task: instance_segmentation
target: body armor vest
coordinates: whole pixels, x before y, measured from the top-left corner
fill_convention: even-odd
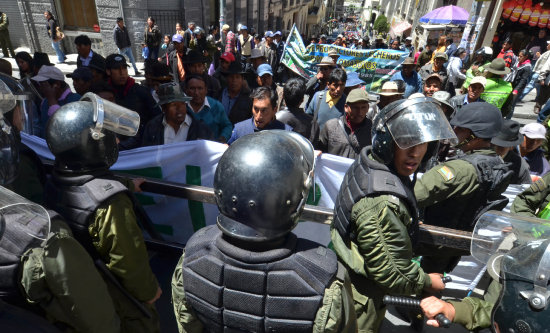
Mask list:
[[[411,189],[403,184],[403,180],[398,176],[390,171],[387,166],[368,157],[368,154],[373,150],[370,146],[363,149],[358,157],[350,167],[346,173],[336,200],[334,210],[334,218],[333,225],[344,240],[355,240],[355,235],[350,231],[351,214],[352,208],[358,201],[364,197],[371,197],[379,195],[394,195],[405,202],[413,219],[413,223],[409,229],[409,234],[414,245],[418,229],[418,211],[414,194]]]
[[[54,172],[52,176],[52,180],[46,184],[46,205],[52,208],[65,218],[75,237],[95,259],[97,254],[88,230],[91,218],[101,204],[116,194],[123,192],[129,193],[126,187],[119,182],[111,179],[96,178],[91,175],[87,175],[75,177],[64,177]]]
[[[291,232],[287,237],[286,241],[281,247],[263,252],[242,249],[226,241],[217,226],[208,226],[195,233],[187,243],[182,272],[186,299],[189,303],[208,332],[312,332],[314,320],[318,310],[321,306],[325,290],[335,279],[338,269],[336,255],[328,249],[308,240],[298,238]]]
[[[458,157],[457,159],[464,160],[473,165],[476,169],[479,186],[478,190],[469,197],[462,200],[448,199],[433,205],[426,208],[424,214],[424,222],[427,224],[462,230],[472,230],[478,218],[484,213],[490,210],[501,210],[507,206],[508,199],[501,194],[505,191],[509,184],[513,175],[513,171],[509,169],[509,165],[496,155],[488,155],[476,153]]]
[[[24,234],[17,234],[16,231],[24,232],[16,228],[11,229],[9,242],[11,246],[9,249],[0,249],[0,299],[14,305],[21,306],[26,305],[26,301],[19,291],[20,289],[20,281],[21,257],[31,248],[33,247],[29,241],[36,242],[36,239],[30,239],[28,235]],[[5,223],[9,226],[17,216],[15,216],[11,215],[2,215],[0,218],[5,219]],[[56,212],[48,210],[50,220],[55,218],[59,215]],[[0,235],[0,237],[5,236],[6,235]]]

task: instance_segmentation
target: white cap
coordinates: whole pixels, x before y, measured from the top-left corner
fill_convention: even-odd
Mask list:
[[[32,77],[31,79],[38,82],[46,81],[50,79],[56,80],[59,81],[63,81],[65,80],[65,76],[63,74],[60,69],[59,69],[54,66],[43,65],[40,69],[36,76]]]
[[[483,49],[484,47],[484,53],[487,55],[491,55],[493,54],[493,50],[492,48],[488,46],[484,46]]]
[[[408,98],[409,99],[422,98],[426,96],[422,93],[415,93],[411,94]]]
[[[485,77],[481,76],[476,76],[470,81],[470,85],[477,84],[481,84],[483,87],[484,88],[486,87],[486,83],[487,81]]]
[[[541,124],[537,123],[529,123],[522,128],[520,129],[520,133],[531,139],[545,139],[546,132],[546,128]]]
[[[408,36],[410,37],[406,37],[406,40],[412,40],[412,37]]]

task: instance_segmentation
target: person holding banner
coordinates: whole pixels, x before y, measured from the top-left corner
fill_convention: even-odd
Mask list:
[[[456,137],[439,107],[425,98],[395,101],[380,111],[373,121],[373,145],[363,149],[355,161],[347,171],[335,202],[334,217],[331,227],[331,241],[340,262],[346,266],[351,279],[359,332],[378,332],[386,310],[382,301],[385,294],[400,295],[420,294],[424,291],[439,291],[445,288],[440,274],[428,274],[412,261],[413,254],[412,247],[418,236],[418,212],[413,191],[414,184],[410,177],[415,175],[420,168],[438,153],[439,140],[448,139],[456,143]]]
[[[308,114],[312,115],[314,119],[313,126],[321,130],[326,122],[330,119],[340,117],[344,112],[344,106],[346,98],[344,93],[347,76],[346,72],[343,69],[337,68],[333,70],[328,78],[328,90],[318,92],[313,96],[309,105],[306,111]]]
[[[314,76],[310,78],[306,85],[306,89],[305,94],[310,96],[307,104],[308,106],[316,92],[320,91],[324,91],[327,85],[328,78],[332,71],[336,66],[330,57],[325,56],[317,66],[318,68],[318,73]]]

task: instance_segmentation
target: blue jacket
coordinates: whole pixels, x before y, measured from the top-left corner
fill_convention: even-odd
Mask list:
[[[404,100],[414,93],[422,93],[423,83],[422,85],[422,80],[420,76],[416,71],[413,71],[411,76],[406,78],[402,76],[402,71],[392,74],[391,81],[399,80],[403,80],[406,84],[405,92],[403,96]]]
[[[211,97],[206,96],[209,104],[211,106],[209,107],[205,105],[201,111],[197,113],[193,113],[193,115],[196,119],[200,120],[209,127],[213,134],[214,139],[217,140],[222,137],[227,141],[231,137],[233,125],[229,120],[222,104],[218,101]]]
[[[283,130],[292,131],[292,127],[281,122],[275,119],[270,123],[262,129],[257,128],[254,123],[253,118],[248,119],[235,124],[231,137],[228,142],[229,145],[241,137],[250,134],[264,130],[271,130],[276,129]]]

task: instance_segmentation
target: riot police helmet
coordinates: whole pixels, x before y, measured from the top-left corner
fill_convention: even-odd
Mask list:
[[[446,118],[439,101],[429,97],[418,97],[418,98],[399,100],[393,102],[384,107],[376,116],[373,121],[372,134],[372,151],[375,157],[387,165],[393,161],[394,157],[394,142],[400,149],[406,149],[424,143],[429,143],[427,151],[423,159],[423,164],[438,153],[439,140],[449,139],[452,143],[457,141],[456,137]]]
[[[11,125],[9,121],[4,116],[5,113],[12,111],[17,106],[16,96],[7,84],[2,80],[0,80],[0,160],[0,184],[2,185],[11,183],[16,178],[18,173],[19,155],[19,140],[17,132]]]
[[[463,106],[461,109],[456,112],[450,123],[454,127],[459,127],[469,129],[475,137],[485,139],[490,139],[498,135],[502,126],[502,115],[499,109],[494,105],[484,102],[474,102]]]
[[[83,173],[95,170],[108,169],[118,159],[118,148],[115,134],[130,136],[136,135],[139,125],[139,117],[137,113],[103,99],[92,93],[87,93],[77,102],[69,103],[61,107],[51,116],[46,129],[46,141],[50,150],[55,157],[55,167],[58,171],[74,173]]]
[[[254,243],[279,239],[288,234],[295,226],[304,207],[313,177],[314,163],[314,151],[311,143],[302,137],[291,132],[279,130],[270,130],[255,133],[245,136],[234,142],[221,157],[216,169],[214,179],[214,190],[216,202],[220,212],[217,221],[218,226],[225,235],[231,238]]]

